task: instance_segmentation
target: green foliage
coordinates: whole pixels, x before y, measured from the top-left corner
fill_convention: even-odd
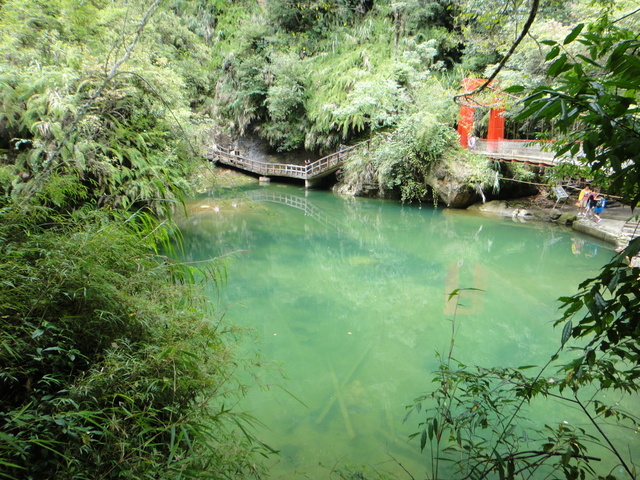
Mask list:
[[[397,119],[397,105],[408,102],[403,98],[403,91],[395,81],[379,81],[365,81],[356,83],[347,96],[346,101],[333,111],[333,116],[339,130],[346,139],[350,133],[357,134],[363,132],[367,127],[372,130],[394,126]]]
[[[0,475],[4,478],[245,478],[260,474],[252,453],[264,453],[269,450],[249,437],[251,419],[230,409],[245,389],[233,376],[245,364],[233,355],[237,331],[218,328],[213,309],[202,296],[197,281],[222,281],[225,272],[217,262],[199,269],[185,268],[161,254],[179,240],[179,232],[150,213],[169,213],[188,189],[189,162],[200,153],[194,142],[207,120],[196,108],[207,107],[202,95],[212,91],[212,77],[205,73],[207,53],[202,40],[186,26],[195,13],[186,9],[182,17],[155,8],[157,4],[90,3],[63,0],[37,3],[7,1],[0,3],[0,244],[0,445]]]
[[[582,156],[581,161],[591,172],[593,177],[610,192],[619,194],[627,204],[637,205],[640,200],[640,125],[638,118],[638,102],[640,95],[637,79],[640,74],[637,53],[639,45],[635,32],[604,22],[586,28],[581,23],[560,44],[555,42],[547,56],[549,75],[557,81],[557,87],[537,89],[524,100],[525,108],[522,114],[553,120],[555,134],[565,134],[556,147],[557,154],[569,153]],[[637,368],[640,332],[637,323],[638,299],[637,274],[628,268],[629,259],[637,255],[640,246],[634,240],[622,254],[606,266],[598,277],[583,282],[577,295],[563,298],[564,315],[559,322],[571,326],[572,319],[578,315],[583,317],[571,330],[572,337],[587,341],[578,358],[566,367],[576,388],[586,383],[597,382],[602,387],[637,392],[640,373]],[[563,46],[577,41],[585,48],[584,53],[575,58],[563,54]]]
[[[593,443],[602,442],[629,479],[638,477],[632,459],[624,444],[617,444],[606,427],[609,422],[622,429],[638,430],[639,420],[635,412],[627,412],[616,400],[608,400],[610,391],[637,396],[640,371],[638,316],[640,294],[637,269],[629,268],[630,259],[640,253],[640,239],[636,239],[607,265],[597,277],[583,281],[577,294],[561,298],[562,317],[555,324],[563,326],[559,349],[533,377],[524,374],[532,365],[517,369],[469,367],[461,364],[452,369],[452,350],[443,361],[432,392],[419,398],[410,412],[425,410],[427,416],[414,436],[420,438],[420,448],[431,447],[434,479],[441,475],[441,460],[452,462],[452,477],[471,478],[530,478],[533,474],[557,478],[614,478],[611,471],[595,472],[597,459],[587,454]],[[604,15],[596,25],[578,25],[560,41],[548,41],[547,65],[548,85],[534,89],[523,101],[524,108],[518,119],[543,119],[550,130],[545,133],[558,140],[556,147],[558,154],[578,154],[582,164],[572,168],[596,179],[610,191],[621,194],[625,202],[635,206],[638,201],[638,154],[640,150],[638,114],[638,44],[635,32],[613,23]],[[589,428],[571,428],[566,424],[529,427],[523,422],[529,403],[550,399],[569,404],[581,413]],[[543,376],[552,365],[558,369],[558,378]],[[570,54],[566,48],[578,41],[580,52]],[[524,92],[525,86],[509,89],[510,93]],[[569,360],[561,356],[561,351],[569,347]]]
[[[266,79],[267,63],[271,40],[267,36],[267,32],[264,25],[249,25],[242,31],[241,44],[237,46],[238,50],[230,52],[224,59],[221,76],[216,92],[216,101],[220,105],[222,117],[232,122],[231,130],[244,134],[253,123],[268,118],[265,103],[267,92],[269,86]]]
[[[156,252],[160,244],[168,244],[169,228],[142,214],[117,223],[103,214],[89,210],[51,218],[46,227],[40,227],[37,215],[29,221],[18,208],[9,208],[0,215],[0,249],[3,259],[0,269],[3,287],[0,293],[0,324],[3,334],[0,355],[0,431],[5,445],[0,451],[0,462],[8,478],[175,478],[207,472],[217,478],[236,472],[251,474],[255,470],[247,453],[251,442],[233,426],[246,421],[225,408],[242,390],[229,375],[239,365],[231,350],[232,334],[223,336],[195,286],[179,280],[188,278]]]
[[[505,479],[550,477],[571,479],[593,477],[597,474],[593,464],[601,459],[589,455],[589,448],[604,440],[615,454],[630,476],[634,478],[632,470],[598,424],[598,417],[615,418],[619,423],[636,429],[638,418],[617,407],[606,405],[597,399],[591,390],[581,395],[576,388],[568,395],[563,395],[566,384],[551,377],[545,379],[546,371],[555,360],[571,336],[571,328],[565,328],[559,349],[542,368],[532,365],[515,368],[496,367],[492,368],[472,367],[454,360],[453,353],[458,326],[454,315],[452,322],[452,337],[448,355],[440,357],[441,363],[433,381],[435,388],[429,393],[416,398],[414,404],[409,407],[405,420],[411,415],[424,415],[424,420],[418,423],[419,430],[411,437],[419,439],[421,451],[427,449],[431,455],[431,478],[459,478],[472,479],[501,478]],[[553,415],[548,414],[542,422],[532,420],[528,410],[530,405],[537,396],[568,404],[582,411],[594,428],[576,427],[565,421],[552,424]],[[448,301],[455,300],[457,309],[463,289],[452,291]],[[538,371],[533,377],[526,374],[529,370]],[[610,475],[596,478],[616,478]],[[571,384],[577,383],[569,378]]]
[[[269,72],[273,79],[266,93],[266,102],[269,120],[256,127],[256,132],[269,141],[271,145],[280,151],[295,150],[304,146],[305,131],[309,123],[305,121],[306,77],[303,66],[293,54],[278,54],[274,53],[271,57]]]
[[[461,62],[464,68],[488,76],[512,45],[529,13],[532,2],[517,0],[505,2],[498,5],[486,0],[461,0],[458,4],[459,13],[455,17],[455,21],[463,36],[464,50]],[[539,67],[539,50],[538,39],[540,35],[552,34],[583,17],[577,11],[575,3],[570,6],[565,2],[554,0],[540,2],[534,31],[523,48],[517,53],[518,57],[509,62],[508,69],[520,73],[519,80],[536,75],[536,71]]]
[[[457,135],[451,128],[441,122],[433,115],[422,113],[407,118],[390,134],[384,134],[376,146],[362,156],[355,156],[347,161],[344,168],[344,181],[349,184],[359,186],[375,184],[388,189],[399,189],[402,202],[423,201],[429,191],[428,178],[432,171],[456,146]]]
[[[352,22],[355,16],[365,14],[373,3],[367,0],[270,0],[268,9],[270,21],[278,28],[290,32],[312,32],[316,35],[326,35],[331,27],[338,25],[344,25]]]
[[[14,173],[21,176],[3,186],[16,200],[39,198],[41,202],[63,206],[59,198],[46,198],[55,193],[49,185],[64,179],[67,189],[75,177],[78,184],[68,199],[67,209],[89,201],[119,209],[146,204],[159,211],[163,202],[175,203],[188,188],[183,179],[189,168],[189,158],[199,152],[189,138],[198,135],[203,121],[199,114],[188,110],[188,94],[197,96],[211,89],[206,76],[194,82],[200,68],[198,60],[205,54],[197,37],[178,21],[178,17],[160,12],[156,23],[146,24],[148,36],[135,37],[135,28],[141,26],[145,5],[127,10],[121,5],[84,7],[77,9],[72,4],[50,2],[45,9],[23,8],[10,2],[3,5],[1,53],[5,65],[0,76],[0,143],[11,148],[8,160],[15,165]],[[49,42],[41,36],[56,31],[55,55],[42,53],[36,50]],[[19,43],[24,21],[37,25],[31,34],[36,36],[27,43]],[[119,71],[117,67],[127,60],[128,71]]]
[[[580,23],[562,43],[553,42],[551,49],[547,56],[549,76],[557,80],[557,85],[552,88],[541,87],[533,91],[524,101],[524,109],[519,118],[530,117],[553,122],[558,156],[567,153],[583,156],[582,162],[592,170],[595,181],[614,194],[621,195],[628,204],[635,205],[640,201],[640,178],[636,175],[640,162],[640,125],[638,119],[638,102],[640,91],[637,80],[640,70],[637,60],[637,51],[640,45],[634,32],[611,25],[595,26],[584,34],[579,35],[584,26]],[[585,52],[573,58],[563,52],[563,46],[579,40]]]
[[[449,2],[413,2],[409,5],[395,5],[406,21],[400,32],[394,32],[393,10],[387,2],[376,3],[364,1],[295,2],[279,1],[267,2],[264,12],[258,10],[250,22],[240,23],[232,38],[228,38],[216,93],[216,102],[221,113],[228,120],[233,133],[255,132],[280,151],[303,148],[314,151],[334,151],[339,144],[359,139],[376,131],[396,126],[403,115],[410,113],[427,80],[444,65],[440,60],[446,41],[456,45],[443,30],[450,16]]]
[[[35,89],[27,86],[34,75],[24,77],[8,79],[2,82],[5,92],[13,92],[13,97],[8,93],[4,97],[7,107],[6,123],[14,129],[13,143],[20,149],[15,158],[16,169],[29,175],[28,182],[14,185],[12,193],[16,199],[26,195],[36,195],[46,203],[51,195],[58,195],[52,185],[50,174],[54,169],[58,178],[67,177],[67,185],[75,179],[83,195],[69,195],[70,206],[85,199],[116,207],[147,203],[160,199],[175,200],[186,188],[186,184],[176,180],[184,175],[179,156],[185,153],[178,150],[169,153],[169,141],[178,147],[170,126],[151,113],[158,106],[144,97],[147,93],[127,83],[119,83],[107,90],[101,100],[95,103],[92,112],[82,117],[78,116],[80,105],[87,98],[71,91],[79,79],[51,75]],[[9,116],[21,99],[26,107]],[[52,203],[61,207],[61,201],[50,197]],[[66,91],[58,88],[59,82],[66,84]]]
[[[243,420],[225,407],[243,387],[229,383],[234,360],[228,344],[210,320],[211,312],[187,283],[223,274],[215,266],[205,272],[183,269],[158,254],[169,231],[144,215],[122,218],[120,211],[162,211],[180,203],[191,158],[199,156],[213,121],[226,123],[231,134],[256,132],[278,150],[330,150],[347,141],[374,134],[384,139],[365,156],[352,156],[343,173],[351,185],[396,189],[404,201],[424,200],[437,167],[483,191],[496,178],[489,165],[459,153],[454,129],[456,109],[444,84],[458,90],[460,71],[447,76],[443,69],[459,61],[479,72],[503,56],[528,9],[527,2],[492,3],[484,0],[377,2],[367,0],[173,1],[157,8],[150,3],[2,0],[0,4],[0,268],[1,378],[0,471],[21,479],[29,468],[33,476],[163,478],[208,474],[213,477],[245,477],[255,473],[248,451],[257,446],[232,426]],[[436,402],[418,436],[427,440],[448,438],[445,451],[471,477],[485,471],[506,478],[535,471],[543,458],[567,478],[588,474],[582,432],[563,426],[538,429],[539,445],[529,457],[521,428],[508,429],[523,418],[520,401],[542,395],[578,395],[585,384],[637,392],[637,281],[619,260],[582,285],[580,294],[565,299],[563,346],[573,337],[587,342],[553,385],[510,369],[452,369],[449,362],[438,374],[439,392],[422,400]],[[539,86],[547,73],[553,78],[526,99],[520,120],[529,128],[550,129],[552,138],[564,134],[558,152],[575,152],[580,141],[587,167],[577,167],[634,205],[638,203],[638,43],[633,1],[565,3],[554,0],[540,6],[540,26],[532,30],[532,42],[513,58],[501,81],[517,78],[525,86]],[[603,401],[577,404],[594,424],[599,416],[633,424],[633,417]],[[570,34],[575,18],[592,18],[596,11],[603,21]],[[482,443],[481,434],[493,430],[495,444]],[[452,155],[466,160],[464,178]],[[618,22],[609,21],[616,11],[624,12]],[[541,35],[554,40],[536,44]],[[624,255],[638,252],[634,243]],[[92,211],[103,206],[109,215]]]
[[[504,170],[504,175],[510,178],[520,181],[526,182],[530,182],[534,181],[536,177],[536,173],[526,166],[520,163],[514,162],[501,162],[500,167]]]
[[[567,372],[567,388],[577,389],[586,384],[597,383],[600,388],[619,390],[631,393],[637,391],[640,374],[640,325],[637,320],[637,313],[640,308],[640,291],[637,280],[637,272],[629,268],[629,258],[640,254],[640,239],[635,239],[624,252],[603,268],[602,272],[595,278],[587,280],[580,285],[580,292],[574,296],[561,298],[564,315],[556,324],[565,324],[573,337],[587,340],[586,346],[577,349],[577,358],[564,367]],[[583,317],[574,325],[572,320],[577,315]]]
[[[470,367],[462,364],[452,367],[452,358],[442,363],[434,381],[436,388],[429,394],[417,398],[407,415],[424,413],[426,419],[418,424],[420,430],[411,436],[419,439],[421,450],[427,449],[431,452],[432,478],[443,478],[443,470],[448,478],[483,479],[497,474],[499,478],[535,478],[555,472],[562,472],[566,478],[583,478],[594,473],[587,455],[587,445],[598,440],[583,429],[561,423],[557,425],[537,425],[530,420],[523,397],[539,380],[526,377],[519,369]]]

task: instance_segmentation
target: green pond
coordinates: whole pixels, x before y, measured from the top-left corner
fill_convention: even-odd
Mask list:
[[[448,352],[455,317],[456,331],[454,357],[463,363],[490,366],[542,365],[558,349],[560,332],[551,325],[559,317],[557,297],[573,294],[582,280],[593,275],[613,256],[611,248],[558,226],[535,222],[527,223],[469,212],[413,205],[384,200],[343,197],[290,185],[270,184],[231,190],[220,189],[187,202],[189,216],[179,223],[185,235],[186,261],[226,256],[228,277],[224,286],[212,295],[225,322],[253,328],[253,334],[243,347],[246,355],[258,354],[273,367],[260,371],[262,387],[253,389],[237,408],[249,412],[263,423],[255,434],[281,454],[267,460],[272,478],[337,478],[331,470],[349,465],[360,465],[406,479],[405,468],[417,478],[428,476],[428,453],[420,454],[418,440],[408,438],[423,417],[413,415],[403,422],[409,404],[432,387],[433,371],[439,367],[438,353]],[[546,423],[585,422],[577,413],[546,403],[540,415]],[[448,297],[455,289],[463,289],[458,305]]]

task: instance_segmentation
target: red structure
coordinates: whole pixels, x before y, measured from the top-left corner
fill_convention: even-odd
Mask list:
[[[460,108],[458,126],[458,131],[460,139],[460,143],[464,148],[468,148],[469,142],[469,137],[473,135],[475,108],[484,105],[478,104],[471,104],[465,101]],[[497,151],[499,141],[504,139],[504,128],[505,123],[503,114],[504,108],[496,108],[490,107],[490,115],[487,140],[489,151]],[[465,78],[462,82],[463,92],[467,93],[474,90],[484,83],[487,79],[479,79]]]
[[[488,147],[489,151],[496,152],[498,148],[498,142],[504,139],[505,122],[503,114],[504,110],[503,108],[498,109],[492,108],[490,111],[490,117],[488,129]]]

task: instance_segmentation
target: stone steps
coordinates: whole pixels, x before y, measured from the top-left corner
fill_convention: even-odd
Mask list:
[[[629,242],[638,237],[640,237],[640,221],[634,220],[629,220],[631,221],[626,221],[622,229],[621,236],[621,241],[625,248],[629,243]],[[629,267],[636,268],[640,267],[640,256],[636,256],[631,258],[629,262]]]
[[[640,236],[640,221],[626,221],[622,229],[621,236],[626,239],[627,243],[636,238]]]

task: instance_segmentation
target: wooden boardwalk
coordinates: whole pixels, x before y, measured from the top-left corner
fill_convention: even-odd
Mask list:
[[[339,151],[321,158],[305,165],[273,163],[249,159],[241,156],[240,152],[217,146],[211,148],[207,156],[212,161],[244,170],[265,177],[284,177],[304,180],[307,187],[313,186],[320,179],[338,170],[353,152],[368,146],[369,142],[364,142],[343,148]]]
[[[250,159],[242,156],[239,151],[217,146],[211,148],[208,153],[207,158],[212,161],[256,174],[265,177],[284,177],[304,180],[307,187],[315,185],[318,180],[338,170],[349,156],[356,151],[369,146],[369,140],[355,145],[346,147],[340,151],[328,155],[306,165],[273,163]],[[491,141],[478,139],[472,152],[499,161],[514,162],[544,167],[552,167],[561,162],[575,162],[576,160],[569,157],[555,158],[554,152],[544,150],[540,143],[535,143],[529,140],[505,140]]]

